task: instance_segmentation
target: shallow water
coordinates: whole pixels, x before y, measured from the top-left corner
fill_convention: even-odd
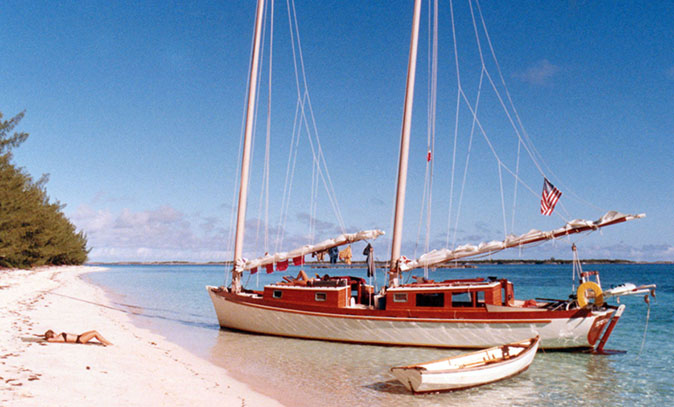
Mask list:
[[[289,405],[306,406],[382,405],[394,406],[479,405],[549,405],[562,406],[593,405],[674,405],[671,365],[674,360],[674,345],[670,339],[674,320],[674,265],[585,265],[585,270],[598,269],[604,288],[625,282],[658,284],[657,299],[650,305],[650,316],[646,332],[646,319],[649,308],[641,296],[622,298],[627,307],[606,348],[624,350],[628,353],[607,356],[576,353],[540,351],[530,368],[522,374],[508,380],[460,392],[412,396],[389,373],[390,366],[415,363],[454,355],[462,351],[344,344],[253,335],[220,329],[204,285],[222,285],[226,270],[220,266],[114,266],[105,272],[88,274],[87,278],[108,290],[120,308],[134,311],[134,322],[162,334],[170,340],[227,369],[232,376]],[[503,266],[485,266],[468,270],[439,270],[430,276],[435,279],[499,276],[514,281],[516,298],[566,298],[571,291],[571,266],[537,265]],[[259,273],[246,283],[248,288],[256,288],[280,278],[280,273],[269,275]],[[365,270],[335,270],[331,274],[364,276]],[[378,281],[385,281],[382,273],[377,275]],[[297,274],[291,268],[286,274]],[[320,273],[326,270],[311,270]]]

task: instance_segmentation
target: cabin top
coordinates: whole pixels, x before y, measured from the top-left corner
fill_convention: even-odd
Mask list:
[[[436,291],[440,290],[445,291],[452,291],[471,290],[469,291],[484,290],[494,288],[500,288],[502,284],[498,281],[489,282],[475,281],[471,281],[466,282],[456,281],[448,283],[444,282],[438,283],[419,283],[407,284],[396,287],[390,288],[387,290],[391,292],[410,291]]]
[[[384,310],[411,310],[430,311],[452,310],[456,308],[482,310],[488,305],[510,305],[513,297],[512,284],[505,280],[491,279],[487,281],[480,279],[448,280],[440,282],[424,281],[391,288],[382,293],[375,295],[373,286],[367,284],[363,278],[346,276],[326,277],[322,279],[296,280],[264,286],[263,299],[281,303],[317,306],[331,308],[362,307],[372,307]]]

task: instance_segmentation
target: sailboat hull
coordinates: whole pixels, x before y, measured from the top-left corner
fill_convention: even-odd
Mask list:
[[[539,312],[540,316],[513,316],[512,312],[488,312],[485,317],[469,319],[459,315],[440,318],[411,318],[388,315],[386,311],[367,309],[341,310],[337,312],[284,308],[267,305],[255,301],[246,294],[234,294],[219,291],[214,287],[207,287],[221,327],[254,333],[308,339],[371,344],[454,348],[482,348],[520,340],[524,337],[541,336],[541,348],[555,349],[592,348],[600,332],[613,313],[613,309],[585,313],[581,316],[573,316],[568,312]]]

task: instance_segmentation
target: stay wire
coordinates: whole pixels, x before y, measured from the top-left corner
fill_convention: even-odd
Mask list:
[[[317,128],[309,95],[303,56],[294,0],[292,0],[292,17],[291,14],[291,8],[289,0],[287,0],[289,16],[288,14],[291,30],[291,36],[294,30],[297,44],[297,51],[295,48],[295,40],[293,40],[293,57],[295,68],[296,85],[298,93],[298,98],[301,93],[300,90],[300,83],[298,69],[296,60],[299,59],[302,76],[302,82],[304,85],[304,93],[308,102],[307,103],[311,117],[314,130],[314,137],[316,138],[317,152],[314,150],[313,143],[310,136],[309,138],[312,149],[313,158],[321,163],[322,167],[319,166],[319,171],[329,200],[342,231],[346,231],[345,224],[334,191],[334,187],[327,166],[318,135]],[[304,115],[304,105],[302,105],[302,115],[306,123],[306,118]],[[307,132],[311,135],[308,124],[307,125]]]

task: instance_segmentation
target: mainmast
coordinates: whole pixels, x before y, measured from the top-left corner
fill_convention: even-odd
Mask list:
[[[234,264],[232,272],[232,282],[231,287],[233,292],[239,292],[241,289],[241,278],[243,271],[243,258],[242,258],[248,186],[250,156],[251,150],[253,125],[256,97],[258,70],[263,16],[264,12],[264,4],[265,0],[258,0],[256,13],[254,43],[250,70],[248,98],[241,169],[241,174],[237,218],[234,252]]]
[[[409,142],[411,127],[416,67],[420,16],[421,0],[415,0],[414,12],[408,64],[407,82],[404,109],[398,174],[398,178],[396,200],[389,277],[389,286],[396,286],[398,281],[398,261],[400,257],[402,238],[403,221],[406,186],[409,149]]]

